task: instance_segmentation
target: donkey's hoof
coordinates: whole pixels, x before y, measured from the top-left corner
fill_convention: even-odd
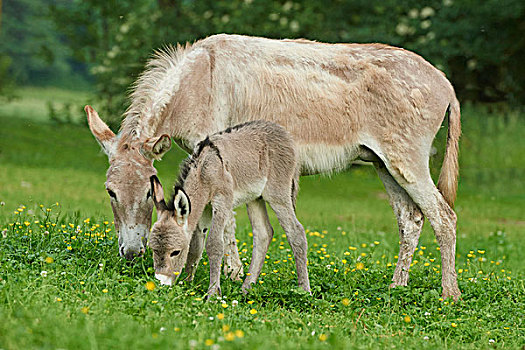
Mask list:
[[[225,276],[229,277],[232,281],[240,281],[242,276],[244,275],[242,263],[241,264],[239,260],[239,263],[233,263],[230,265],[226,265],[223,272]]]
[[[253,283],[245,283],[247,282],[243,283],[242,287],[241,288],[242,293],[246,295],[252,288]]]
[[[456,302],[460,299],[461,295],[461,293],[458,287],[457,286],[450,288],[443,288],[442,299],[451,298]]]

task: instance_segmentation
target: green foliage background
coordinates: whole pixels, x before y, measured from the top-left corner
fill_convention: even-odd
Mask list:
[[[424,1],[408,0],[401,2],[393,0],[307,0],[233,0],[229,1],[201,0],[190,1],[150,0],[111,1],[101,0],[18,0],[4,2],[2,24],[0,35],[0,85],[6,85],[7,76],[21,84],[52,84],[70,87],[85,87],[85,81],[94,83],[96,92],[103,105],[102,111],[116,127],[127,104],[126,94],[154,49],[170,44],[189,42],[217,33],[235,33],[280,38],[305,38],[328,42],[381,42],[403,47],[417,52],[446,73],[453,83],[462,101],[491,102],[507,101],[521,106],[525,96],[525,69],[521,62],[525,54],[525,3],[520,0],[434,0]]]

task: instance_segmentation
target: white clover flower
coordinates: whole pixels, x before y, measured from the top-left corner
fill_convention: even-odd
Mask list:
[[[489,344],[491,344],[495,343],[495,340],[493,339],[489,339]]]
[[[233,300],[232,303],[232,307],[234,307],[238,305],[238,301],[237,300]]]
[[[213,315],[212,317],[211,315],[208,319],[211,321],[215,320],[214,319]]]
[[[424,316],[429,316],[432,314],[430,312],[426,312],[425,311]]]
[[[429,340],[429,337],[428,336],[424,336],[423,339],[425,340]]]
[[[41,271],[40,275],[43,277],[47,277],[47,271]]]
[[[159,330],[161,332],[163,332],[167,329],[165,327],[161,327]]]

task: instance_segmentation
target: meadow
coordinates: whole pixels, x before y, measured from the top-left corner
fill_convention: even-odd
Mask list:
[[[357,166],[336,175],[302,177],[296,214],[307,230],[309,270],[313,296],[307,295],[297,288],[290,248],[275,217],[271,216],[275,234],[259,282],[247,296],[241,293],[241,283],[222,278],[223,297],[206,303],[205,298],[208,282],[207,257],[202,260],[193,283],[182,282],[172,287],[160,286],[154,279],[151,252],[131,263],[119,258],[111,211],[104,184],[108,161],[83,121],[82,106],[96,103],[90,94],[53,89],[24,88],[18,100],[0,105],[0,349],[51,348],[75,349],[173,347],[202,349],[335,348],[345,349],[394,348],[523,348],[525,344],[525,275],[523,235],[525,231],[525,154],[524,150],[525,116],[508,110],[489,114],[485,107],[464,105],[462,110],[463,132],[460,160],[461,174],[456,210],[458,215],[457,268],[462,298],[458,303],[441,299],[440,251],[429,223],[425,224],[412,266],[408,287],[388,289],[398,254],[397,224],[382,185],[371,166]],[[244,208],[237,209],[237,237],[241,258],[248,266],[251,254],[251,230]],[[185,153],[175,147],[156,167],[163,184],[173,183]],[[74,106],[72,122],[62,123],[48,119],[47,102]],[[436,148],[443,153],[444,131],[436,139]],[[431,165],[439,169],[439,153]]]

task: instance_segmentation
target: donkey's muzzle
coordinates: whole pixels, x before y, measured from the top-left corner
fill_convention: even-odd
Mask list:
[[[143,256],[145,251],[146,250],[142,247],[141,247],[138,249],[127,248],[127,249],[123,246],[121,246],[119,250],[122,257],[124,257],[128,260],[132,260],[137,257]]]

